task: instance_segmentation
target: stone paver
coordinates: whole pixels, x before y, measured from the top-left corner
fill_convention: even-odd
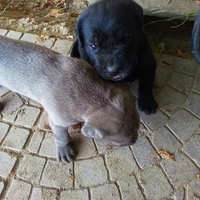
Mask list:
[[[200,149],[200,135],[195,135],[190,142],[185,145],[184,148],[183,148],[185,152],[189,154],[198,164],[200,167],[200,153],[199,155]]]
[[[41,181],[41,184],[45,186],[56,188],[68,188],[66,189],[72,188],[73,179],[71,178],[70,173],[72,170],[72,163],[68,164],[63,164],[56,161],[48,160],[43,173]]]
[[[29,42],[30,40],[32,43],[36,43],[38,37],[36,36],[38,35],[27,33],[26,34],[22,34],[24,35],[20,38],[20,40]]]
[[[0,95],[1,97],[10,91],[8,90],[10,89],[8,89],[4,87],[0,87]]]
[[[0,196],[1,194],[1,193],[4,187],[4,183],[2,182],[0,182]]]
[[[42,131],[38,130],[34,132],[32,139],[28,148],[28,151],[33,153],[37,153],[40,147],[40,145],[43,139],[45,133]]]
[[[168,197],[172,191],[173,191],[171,186],[165,177],[165,176],[161,169],[156,166],[145,169],[141,174],[141,180],[142,184],[144,187],[148,200],[159,200]]]
[[[151,145],[146,137],[140,140],[134,145],[132,145],[132,148],[135,156],[140,166],[143,168],[150,165],[154,164],[160,160],[160,159],[157,153],[153,147]],[[137,151],[141,146],[142,148],[139,152]]]
[[[174,67],[175,71],[190,75],[195,75],[197,70],[199,67],[199,66],[195,60],[193,59],[194,60],[188,59],[183,59],[179,57],[174,57]]]
[[[16,161],[16,157],[12,156],[5,152],[0,151],[0,164],[1,162],[0,169],[0,176],[4,178],[7,178],[13,167]]]
[[[42,143],[39,153],[40,155],[54,158],[56,157],[55,151],[56,153],[56,149],[53,133],[51,132],[46,132],[43,140]]]
[[[16,122],[17,124],[31,128],[35,123],[37,119],[39,114],[40,114],[40,110],[39,108],[35,108],[30,106],[25,106],[21,108],[20,111],[17,116]]]
[[[55,144],[53,134],[48,122],[48,116],[41,105],[33,100],[14,93],[3,87],[0,87],[0,102],[4,104],[0,116],[0,200],[78,200],[98,200],[102,199],[115,200],[169,200],[200,200],[200,195],[199,191],[200,183],[199,175],[200,159],[199,153],[200,149],[200,67],[193,59],[185,59],[163,54],[155,54],[158,65],[154,87],[154,93],[159,106],[156,114],[148,116],[140,112],[141,122],[138,139],[134,145],[127,147],[115,147],[102,140],[93,140],[82,135],[79,129],[70,128],[69,133],[78,154],[75,161],[67,164],[57,162],[55,156]],[[5,35],[9,37],[42,45],[68,56],[73,41],[52,37],[42,42],[37,35],[0,29],[0,35]],[[162,150],[174,155],[176,161],[171,161],[159,155],[157,150]],[[134,82],[132,91],[137,95],[138,82]]]
[[[158,150],[164,150],[168,152],[175,152],[175,150],[179,149],[181,146],[181,144],[178,139],[176,139],[174,135],[165,127],[163,127],[155,131],[153,139],[153,142],[157,149]]]
[[[35,43],[46,47],[51,48],[54,42],[55,42],[55,38],[52,37],[47,40],[44,41],[38,38],[38,36],[34,34],[33,34],[28,33],[24,34],[20,40],[27,41],[32,41],[32,43]]]
[[[5,36],[8,31],[4,29],[0,29],[0,35]]]
[[[111,175],[111,179],[114,180],[121,179],[131,175],[134,172],[138,170],[138,168],[133,158],[133,155],[129,147],[124,147],[117,150],[115,150],[107,155],[106,154],[107,161],[107,165]]]
[[[75,163],[75,183],[76,187],[83,187],[101,184],[104,184],[107,180],[107,172],[104,163],[103,159],[100,157],[96,157],[94,158],[89,160],[79,161]]]
[[[194,116],[188,112],[184,110],[180,110],[180,111],[177,116],[169,121],[168,125],[174,132],[182,141],[185,141],[191,137],[194,133],[196,129],[199,125],[200,124],[200,120],[198,119]]]
[[[17,180],[13,180],[8,192],[8,194],[6,196],[5,200],[24,200],[28,199],[31,189],[31,185],[27,183]]]
[[[76,200],[74,199],[81,200],[89,200],[89,195],[87,190],[85,189],[81,190],[70,190],[61,192],[60,199],[61,200],[73,199]]]
[[[5,136],[8,131],[9,127],[9,125],[4,123],[1,123],[0,121],[0,128],[1,126],[0,133],[0,143]]]
[[[26,155],[20,164],[19,168],[17,172],[17,176],[21,179],[22,179],[31,183],[36,183],[38,184],[40,179],[45,162],[45,159],[34,156],[28,155]]]
[[[183,188],[182,188],[176,192],[174,196],[175,196],[176,200],[184,200],[184,195],[185,193]]]
[[[175,161],[163,160],[163,162],[161,164],[167,174],[172,182],[174,186],[174,187],[178,187],[182,185],[193,178],[196,177],[199,172],[199,170],[186,156],[182,153],[177,153],[173,156],[175,157]]]
[[[162,88],[167,82],[171,74],[171,70],[170,68],[160,67],[161,66],[157,67],[156,74],[156,79],[154,83],[155,87],[158,88]]]
[[[52,50],[54,50],[62,54],[67,55],[68,55],[70,49],[73,43],[74,42],[70,41],[58,39],[55,43],[53,47],[52,46]]]
[[[91,191],[91,199],[94,200],[120,200],[119,192],[116,186],[117,185],[111,184],[110,185],[106,185],[100,186],[96,188],[92,188]]]
[[[147,127],[151,130],[157,129],[161,127],[166,124],[167,120],[168,122],[168,117],[160,111],[158,110],[156,114],[157,115],[150,115],[150,116],[143,114],[145,113],[140,113],[141,118],[144,122]]]
[[[141,187],[140,189],[134,177],[134,176],[128,176],[124,178],[119,180],[119,184],[122,194],[123,200],[137,199],[141,200],[145,199],[143,195],[142,196]]]
[[[164,110],[167,113],[172,116],[178,112],[178,111],[183,105],[187,97],[184,93],[182,93],[170,87],[164,87],[160,92],[160,93],[155,96],[157,102],[159,102],[159,104],[160,108]]]
[[[8,37],[14,39],[21,39],[19,38],[23,35],[22,34],[21,32],[11,31],[13,30],[9,31],[6,35],[6,37]]]
[[[37,44],[44,46],[48,48],[51,48],[55,42],[55,38],[54,37],[50,37],[50,38],[44,41],[40,39],[37,40],[36,43]]]
[[[191,89],[193,83],[194,77],[188,75],[177,73],[179,72],[176,72],[172,73],[169,80],[168,81],[168,85],[170,85],[170,86],[175,88],[183,92],[188,93]]]
[[[7,93],[9,94],[4,95],[1,99],[1,101],[4,105],[2,112],[1,110],[1,114],[2,114],[4,119],[7,121],[13,122],[15,119],[20,107],[24,104],[23,103],[19,96],[12,92]]]
[[[38,188],[33,188],[32,193],[30,199],[31,200],[55,200],[57,196],[57,191],[55,190],[50,190]]]
[[[29,135],[29,130],[24,129],[16,127],[12,127],[9,132],[3,143],[3,146],[9,148],[13,150],[20,151],[21,151]]]
[[[110,150],[111,149],[116,148],[112,146],[113,145],[107,144],[109,143],[105,141],[100,139],[94,139],[97,149],[97,150],[99,154],[103,154]]]
[[[200,94],[192,93],[188,99],[187,98],[186,107],[187,108],[195,114],[198,115],[199,119],[200,117],[200,103],[199,105]]]
[[[200,189],[199,191],[200,185],[200,179],[195,179],[190,185],[189,183],[188,190],[188,199],[192,199],[197,200],[200,198]]]
[[[38,125],[40,129],[46,130],[50,130],[51,129],[48,122],[48,116],[47,112],[44,112],[41,117],[39,123],[39,125]]]

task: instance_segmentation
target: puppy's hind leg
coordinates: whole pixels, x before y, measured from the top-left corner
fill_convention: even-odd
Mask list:
[[[53,123],[53,122],[49,117],[49,123],[51,127],[54,134],[55,141],[56,145],[56,156],[58,161],[68,163],[73,160],[74,160],[75,156],[74,150],[72,148],[69,139],[68,131],[68,127],[59,126]]]

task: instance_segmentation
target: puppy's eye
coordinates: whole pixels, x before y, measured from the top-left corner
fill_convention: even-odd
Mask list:
[[[130,34],[125,34],[124,36],[120,38],[121,42],[128,42],[130,40],[131,36]]]
[[[91,50],[96,51],[97,49],[98,48],[94,45],[92,44],[90,45],[89,45]]]

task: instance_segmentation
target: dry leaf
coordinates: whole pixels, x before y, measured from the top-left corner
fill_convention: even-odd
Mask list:
[[[42,4],[41,8],[45,8],[53,4],[52,3],[51,1],[47,1],[47,2]]]
[[[183,51],[177,50],[177,55],[180,57],[185,58],[185,53],[181,52]]]
[[[13,169],[10,173],[10,176],[12,176],[16,173],[15,172]]]
[[[49,39],[50,36],[46,35],[39,35],[37,36],[40,40],[44,41],[48,39]]]
[[[76,180],[75,179],[73,176],[70,176],[71,181],[72,180]]]
[[[55,1],[53,1],[55,5],[56,4],[58,6],[63,5],[65,2],[65,0],[61,0],[57,2]]]
[[[69,174],[66,179],[65,182],[66,182],[69,177],[71,180],[75,180],[75,176],[74,178],[73,176]]]
[[[165,151],[159,150],[158,149],[158,153],[165,158],[171,160],[171,161],[175,161],[175,159],[173,155],[171,155]]]
[[[0,8],[3,9],[6,7],[6,4],[2,3],[0,3]]]
[[[81,14],[72,13],[71,16],[72,17],[77,17]]]
[[[197,175],[197,178],[200,178],[200,171]]]
[[[50,16],[55,17],[58,15],[56,14],[60,14],[64,13],[64,9],[51,9],[49,13]]]

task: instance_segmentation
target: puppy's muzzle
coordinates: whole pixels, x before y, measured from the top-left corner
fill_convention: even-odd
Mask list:
[[[128,141],[124,142],[121,142],[112,140],[111,142],[113,145],[122,147],[125,146],[133,145],[136,141],[138,137],[138,133],[134,134],[132,138],[131,137]]]
[[[116,65],[116,64],[112,62],[114,61],[108,61],[106,67],[107,72],[112,76],[117,75],[115,74],[119,74],[119,73],[122,68],[120,65]]]

